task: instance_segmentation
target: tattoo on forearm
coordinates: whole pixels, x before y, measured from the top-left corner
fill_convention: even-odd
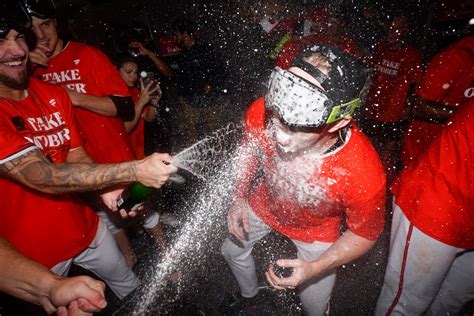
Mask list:
[[[13,179],[23,184],[41,191],[49,193],[61,193],[77,191],[87,191],[99,189],[119,183],[134,181],[134,176],[136,172],[136,167],[134,162],[115,164],[75,163],[71,163],[55,164],[50,162],[38,149],[27,153],[0,166],[0,175]]]

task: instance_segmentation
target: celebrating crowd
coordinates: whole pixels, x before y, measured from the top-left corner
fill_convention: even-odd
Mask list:
[[[366,254],[375,244],[387,220],[390,224],[390,248],[383,286],[374,310],[375,315],[442,315],[458,313],[474,296],[474,132],[471,121],[474,114],[474,36],[468,34],[437,53],[424,68],[420,51],[406,41],[412,27],[404,14],[394,15],[374,48],[360,47],[347,31],[348,23],[340,12],[321,6],[303,15],[287,19],[266,14],[259,19],[261,35],[269,44],[259,55],[262,61],[242,62],[241,69],[265,74],[266,87],[262,89],[259,75],[240,85],[253,100],[243,110],[244,116],[232,119],[243,123],[238,173],[227,218],[228,233],[220,249],[241,291],[225,314],[242,315],[261,295],[252,249],[269,231],[276,231],[296,245],[296,258],[283,258],[271,263],[265,273],[266,283],[275,290],[296,290],[306,315],[328,315],[338,268]],[[134,181],[162,191],[170,176],[180,179],[170,155],[173,148],[193,143],[216,129],[225,116],[218,103],[232,93],[232,74],[220,51],[203,37],[194,21],[178,18],[172,26],[176,56],[167,60],[137,37],[127,43],[127,50],[111,58],[97,48],[59,35],[56,9],[53,0],[11,0],[0,3],[0,190],[3,194],[0,227],[0,291],[43,307],[46,312],[65,316],[99,312],[107,305],[104,292],[107,285],[118,299],[123,299],[142,283],[132,269],[138,258],[127,235],[126,222],[136,215],[160,253],[169,246],[163,232],[166,210],[157,210],[146,204],[127,210],[117,206],[124,190]],[[66,277],[73,264],[84,267],[106,283],[87,276]],[[150,124],[154,124],[158,137],[146,137]]]

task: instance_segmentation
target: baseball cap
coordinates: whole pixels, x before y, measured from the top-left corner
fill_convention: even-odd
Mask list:
[[[54,3],[53,0],[23,0],[23,4],[24,3],[28,13],[32,16],[35,16],[41,19],[44,19],[55,18],[56,14],[56,8]]]
[[[23,33],[31,27],[31,19],[26,10],[20,1],[0,1],[0,38],[4,38],[8,33],[12,29],[13,29],[20,33]]]
[[[323,89],[289,71],[276,67],[270,77],[269,88],[265,97],[265,108],[275,111],[287,125],[297,127],[321,127],[353,114],[360,103],[360,93],[366,81],[365,68],[359,61],[339,48],[322,43],[307,48],[297,55],[291,67],[298,67],[314,77],[321,85]],[[331,67],[331,72],[327,76],[316,67],[307,62],[306,58],[318,53],[326,57]]]

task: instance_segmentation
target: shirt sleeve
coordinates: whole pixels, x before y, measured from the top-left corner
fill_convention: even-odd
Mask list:
[[[259,135],[262,130],[263,126],[264,117],[263,98],[261,98],[252,103],[246,113],[244,121],[244,132],[239,154],[239,161],[238,166],[242,167],[236,182],[234,195],[239,198],[245,198],[247,197],[255,176],[259,167],[258,152],[259,148],[258,148],[261,138]]]
[[[83,145],[84,140],[80,132],[79,133],[80,128],[77,122],[75,114],[74,107],[70,98],[67,93],[62,89],[58,89],[58,93],[61,97],[60,99],[61,101],[62,111],[65,118],[66,122],[69,126],[71,138],[70,143],[70,150],[74,149]]]
[[[115,96],[130,96],[129,90],[119,73],[110,60],[105,54],[98,49],[92,47],[91,52],[92,50],[91,56],[87,56],[91,61],[92,72],[96,75],[94,75],[95,86],[99,89],[101,94],[104,96],[114,95]]]
[[[423,78],[420,86],[416,92],[419,95],[424,98],[432,101],[443,102],[443,100],[450,90],[451,85],[454,83],[460,74],[461,69],[458,65],[462,65],[462,57],[453,50],[448,50],[436,55],[428,64],[424,78]]]
[[[15,126],[12,121],[8,116],[0,114],[0,164],[5,163],[29,151],[36,149],[37,147],[23,137],[16,131]]]
[[[411,79],[411,83],[420,83],[422,79],[423,72],[422,69],[421,60],[421,56],[416,50],[413,54],[413,56],[410,71],[409,69],[410,74],[409,78]]]
[[[362,149],[368,145],[361,143],[358,150],[360,154],[351,156],[351,162],[353,166],[357,165],[359,168],[352,168],[350,174],[346,180],[346,188],[345,193],[346,223],[349,230],[360,236],[370,240],[376,240],[383,229],[385,209],[386,196],[385,175],[382,167],[374,150]]]

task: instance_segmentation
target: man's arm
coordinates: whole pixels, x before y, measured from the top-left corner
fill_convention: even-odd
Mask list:
[[[428,100],[420,96],[414,95],[411,101],[411,108],[412,114],[415,119],[426,121],[432,123],[437,123],[441,124],[446,122],[455,112],[454,108],[447,106],[439,102],[435,101]]]
[[[131,97],[120,97],[116,96],[112,97],[108,96],[104,96],[100,97],[76,92],[66,88],[66,90],[74,106],[80,107],[105,116],[118,117],[126,121],[133,119],[135,113],[133,101],[132,101]]]
[[[167,154],[160,154],[156,153],[141,160],[115,164],[73,163],[68,163],[56,164],[52,163],[38,150],[32,150],[18,157],[8,161],[0,165],[0,176],[4,176],[17,181],[27,186],[43,192],[57,194],[68,192],[87,191],[99,189],[120,183],[138,181],[147,186],[158,188],[162,186],[171,174],[177,171],[177,168],[171,165],[165,165],[165,162],[171,163],[171,157]]]
[[[173,77],[174,73],[171,67],[154,53],[150,50],[143,46],[143,44],[139,42],[133,41],[135,42],[130,43],[130,47],[138,48],[139,50],[139,54],[143,56],[147,56],[154,64],[161,74],[167,78],[167,79],[171,79]]]
[[[286,259],[281,259],[276,262],[279,266],[293,268],[294,270],[291,276],[286,278],[280,278],[276,276],[271,265],[266,274],[267,279],[274,288],[278,289],[293,288],[316,276],[324,275],[326,273],[358,258],[367,252],[375,243],[375,241],[369,240],[354,233],[348,230],[329,248],[328,248],[322,256],[316,260],[311,262],[299,259],[292,260]]]
[[[0,291],[6,293],[23,300],[42,306],[48,313],[52,313],[56,311],[57,307],[61,307],[64,315],[65,307],[72,303],[83,311],[90,312],[97,312],[104,308],[107,304],[104,298],[104,294],[105,286],[103,282],[95,280],[86,276],[82,276],[71,278],[63,278],[53,273],[44,266],[24,256],[15,249],[9,242],[0,237]]]

